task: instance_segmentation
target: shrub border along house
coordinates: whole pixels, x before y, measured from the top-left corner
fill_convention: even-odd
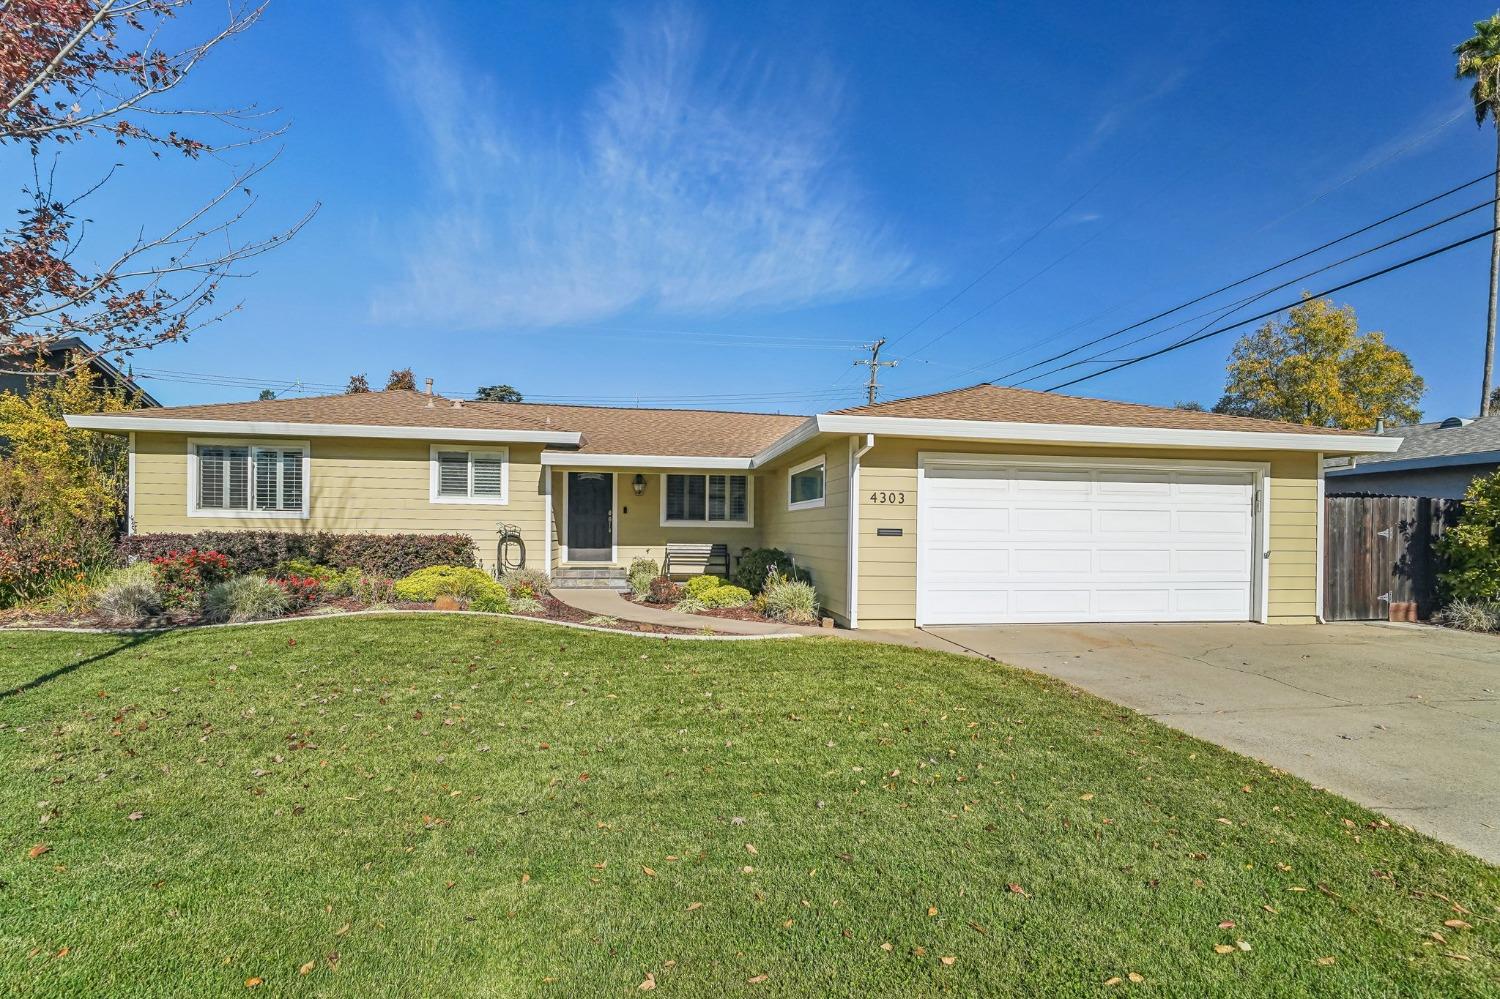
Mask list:
[[[524,550],[526,563],[549,574],[624,569],[633,559],[669,550],[707,553],[711,566],[673,563],[672,575],[715,568],[744,549],[781,548],[813,576],[825,613],[849,627],[1099,621],[1245,621],[1315,624],[1321,611],[1319,519],[1322,457],[1396,450],[1400,438],[979,385],[811,416],[461,401],[405,390],[67,417],[71,427],[131,435],[130,519],[133,532],[188,532],[199,525],[224,530],[366,531],[392,523],[416,533],[468,534],[479,566],[494,572]],[[1212,573],[1179,564],[1172,551],[1213,547]],[[1042,575],[1015,568],[1027,558],[1050,566]],[[1052,547],[1037,554],[1038,530]]]

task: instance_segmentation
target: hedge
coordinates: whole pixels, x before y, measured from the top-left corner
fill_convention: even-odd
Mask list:
[[[474,540],[468,534],[385,534],[318,532],[250,531],[206,531],[195,533],[161,533],[132,535],[121,538],[118,549],[122,564],[163,556],[173,551],[215,550],[229,557],[235,573],[272,573],[284,562],[302,560],[338,568],[354,568],[364,573],[396,579],[433,565],[477,566]]]

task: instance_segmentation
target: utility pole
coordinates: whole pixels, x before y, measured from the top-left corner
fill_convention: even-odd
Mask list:
[[[895,360],[880,361],[879,356],[880,350],[887,343],[886,339],[882,337],[873,343],[864,345],[861,349],[869,351],[871,356],[867,359],[860,359],[853,362],[854,366],[869,366],[869,377],[867,385],[868,397],[868,403],[872,405],[876,402],[878,389],[878,369],[883,367],[895,368],[899,362]]]

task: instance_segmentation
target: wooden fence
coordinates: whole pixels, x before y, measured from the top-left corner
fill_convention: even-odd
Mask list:
[[[1435,546],[1444,531],[1455,522],[1462,501],[1428,497],[1345,495],[1326,497],[1324,525],[1324,615],[1326,620],[1426,620],[1437,608],[1437,577],[1442,567]]]

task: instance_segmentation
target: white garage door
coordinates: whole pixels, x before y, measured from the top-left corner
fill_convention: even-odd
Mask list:
[[[919,490],[920,511],[918,584],[919,620],[925,624],[1032,622],[1186,621],[1250,620],[1254,585],[1254,477],[1251,471],[1191,467],[1169,463],[1146,466],[983,461],[928,461]]]

